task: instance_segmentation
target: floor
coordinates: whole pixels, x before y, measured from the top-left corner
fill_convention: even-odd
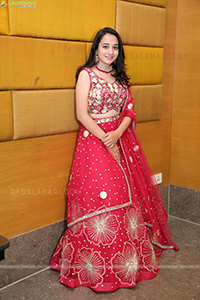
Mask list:
[[[52,300],[60,299],[75,300],[110,300],[108,299],[121,300],[129,299],[134,300],[188,300],[196,300],[200,299],[200,225],[170,216],[169,223],[172,234],[172,239],[176,242],[180,249],[178,252],[172,251],[164,251],[159,259],[160,263],[160,272],[154,279],[138,282],[136,287],[120,289],[114,292],[100,293],[95,292],[88,288],[81,287],[73,289],[66,287],[59,283],[59,273],[48,268],[42,271],[15,283],[7,286],[0,290],[0,299],[3,300],[39,299]]]

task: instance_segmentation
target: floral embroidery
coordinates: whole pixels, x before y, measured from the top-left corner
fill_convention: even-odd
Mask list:
[[[131,286],[132,285],[136,282],[137,273],[139,269],[139,261],[138,256],[136,250],[129,242],[125,242],[125,244],[122,253],[118,252],[114,256],[111,260],[111,267],[112,271],[122,284],[127,284]]]
[[[133,160],[133,159],[130,155],[129,159],[132,164]]]
[[[98,216],[91,218],[87,219],[84,223],[84,229],[86,236],[89,241],[94,243],[96,245],[102,244],[103,245],[111,245],[113,241],[114,241],[116,237],[116,233],[119,227],[119,223],[116,216],[108,213],[106,214],[102,214]]]
[[[133,103],[129,103],[128,105],[128,109],[132,109],[133,105]]]
[[[139,150],[139,146],[137,145],[135,146],[133,147],[135,148],[133,148],[135,152]]]
[[[121,107],[125,101],[127,96],[127,88],[124,87],[117,82],[110,83],[103,79],[93,72],[93,70],[89,68],[85,68],[85,69],[88,73],[90,77],[91,82],[91,86],[88,97],[88,112],[91,113],[106,113],[111,110],[114,109],[120,113]]]
[[[83,133],[84,137],[88,137],[89,133],[86,129]]]
[[[139,211],[132,207],[129,209],[127,209],[127,211],[125,215],[124,216],[124,222],[127,233],[132,242],[133,241],[136,239],[139,240],[143,238],[145,235],[145,229],[143,217]]]
[[[67,243],[67,239],[66,237],[65,242],[63,245],[62,257],[61,266],[61,275],[65,277],[67,277],[70,273],[71,267],[71,263],[73,256],[74,250],[74,246],[73,248],[72,243]]]
[[[93,253],[92,249],[84,248],[83,247],[80,251],[76,261],[75,260],[74,271],[79,274],[78,275],[79,281],[82,283],[89,283],[91,287],[95,288],[100,284],[103,282],[103,276],[105,273],[105,262],[104,260],[99,253],[100,252],[94,251]]]
[[[72,200],[71,203],[68,204],[68,218],[74,221],[75,220],[84,216],[84,210],[82,206],[80,205],[79,200],[79,199],[81,192],[76,190],[72,188],[68,190],[68,197],[71,197]]]
[[[81,235],[82,234],[83,224],[84,223],[80,222],[73,225],[73,226],[69,228],[69,232],[72,233],[70,234],[77,237]]]
[[[157,273],[159,269],[158,259],[156,258],[156,254],[155,254],[153,246],[150,242],[146,240],[142,242],[141,247],[142,258],[143,264],[144,262],[144,266],[148,271],[152,271],[156,273]]]
[[[103,190],[100,194],[100,196],[102,199],[106,199],[107,195],[108,194],[104,191]]]

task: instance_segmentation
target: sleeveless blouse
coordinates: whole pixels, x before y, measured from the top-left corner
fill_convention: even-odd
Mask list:
[[[83,70],[86,70],[89,76],[90,80],[90,89],[88,97],[88,113],[99,114],[104,114],[112,110],[119,112],[121,111],[121,108],[125,101],[128,93],[128,89],[127,88],[122,86],[119,82],[115,81],[112,83],[107,82],[106,80],[98,76],[92,69],[88,68],[84,68]]]

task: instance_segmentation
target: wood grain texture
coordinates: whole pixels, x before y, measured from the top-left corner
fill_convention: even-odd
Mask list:
[[[130,45],[150,46],[163,47],[164,45],[165,23],[166,9],[161,8],[153,6],[142,5],[134,3],[127,2],[121,1],[117,1],[116,28],[122,38],[123,44]]]
[[[65,89],[61,90],[51,90],[29,91],[12,91],[13,105],[13,113],[14,135],[14,140],[18,139],[50,135],[70,132],[77,131],[79,127],[78,123],[75,116],[75,95],[74,89]]]
[[[95,31],[107,26],[114,28],[115,24],[115,14],[116,0],[83,0],[59,0],[55,1],[43,0],[37,0],[36,7],[30,9],[22,8],[17,5],[9,5],[9,13],[10,33],[11,35],[48,38],[59,39],[82,41],[89,41],[93,40]]]
[[[3,6],[5,7],[0,7],[0,34],[7,35],[9,35],[9,26],[8,11],[8,6]]]
[[[144,47],[128,46],[124,47],[127,68],[127,72],[130,77],[130,85],[143,85],[160,84],[162,83],[163,69],[163,48],[151,47]]]
[[[151,121],[160,120],[161,118],[161,113],[162,93],[162,89],[163,89],[162,85],[142,85],[138,86],[132,86],[131,89],[132,95],[134,99],[135,105],[135,111],[137,118],[137,122],[147,122]]]
[[[166,4],[167,0],[125,0],[125,1],[138,3],[143,4],[145,4],[155,6],[166,7]]]
[[[162,119],[168,119],[172,117],[172,103],[173,95],[174,73],[174,67],[175,61],[174,57],[175,53],[175,44],[176,30],[177,8],[177,4],[178,0],[168,0],[167,2],[166,19],[165,35],[164,50],[164,54],[163,77],[163,88],[162,107],[162,111],[161,115]]]
[[[86,58],[86,45],[82,42],[76,42],[56,40],[32,38],[27,38],[8,36],[0,36],[0,64],[1,68],[0,77],[0,90],[25,90],[29,89],[36,90],[34,89],[73,88],[75,85],[75,74],[78,66],[84,63]]]
[[[176,39],[176,55],[174,71],[174,89],[173,104],[172,127],[171,170],[170,183],[181,186],[192,189],[200,190],[200,157],[199,153],[200,145],[200,91],[200,56],[199,47],[200,25],[200,20],[199,16],[200,12],[200,2],[197,0],[186,0],[178,2],[177,24]]]
[[[11,91],[0,91],[0,142],[12,140],[13,136],[13,119],[12,102]]]
[[[168,120],[164,120],[152,122],[143,123],[139,123],[137,126],[136,132],[138,135],[141,142],[147,158],[147,160],[153,173],[154,174],[163,173],[163,183],[159,186],[163,186],[169,184],[169,170],[170,148],[170,119]]]
[[[67,134],[17,141],[2,143],[0,145],[0,150],[1,154],[0,159],[0,197],[1,201],[0,210],[0,222],[1,234],[9,238],[53,223],[62,220],[66,217],[66,199],[65,190],[68,180],[78,133]]]

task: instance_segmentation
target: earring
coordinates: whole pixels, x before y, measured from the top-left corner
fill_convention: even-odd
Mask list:
[[[95,63],[96,65],[99,61],[99,59],[98,54],[96,54]]]

